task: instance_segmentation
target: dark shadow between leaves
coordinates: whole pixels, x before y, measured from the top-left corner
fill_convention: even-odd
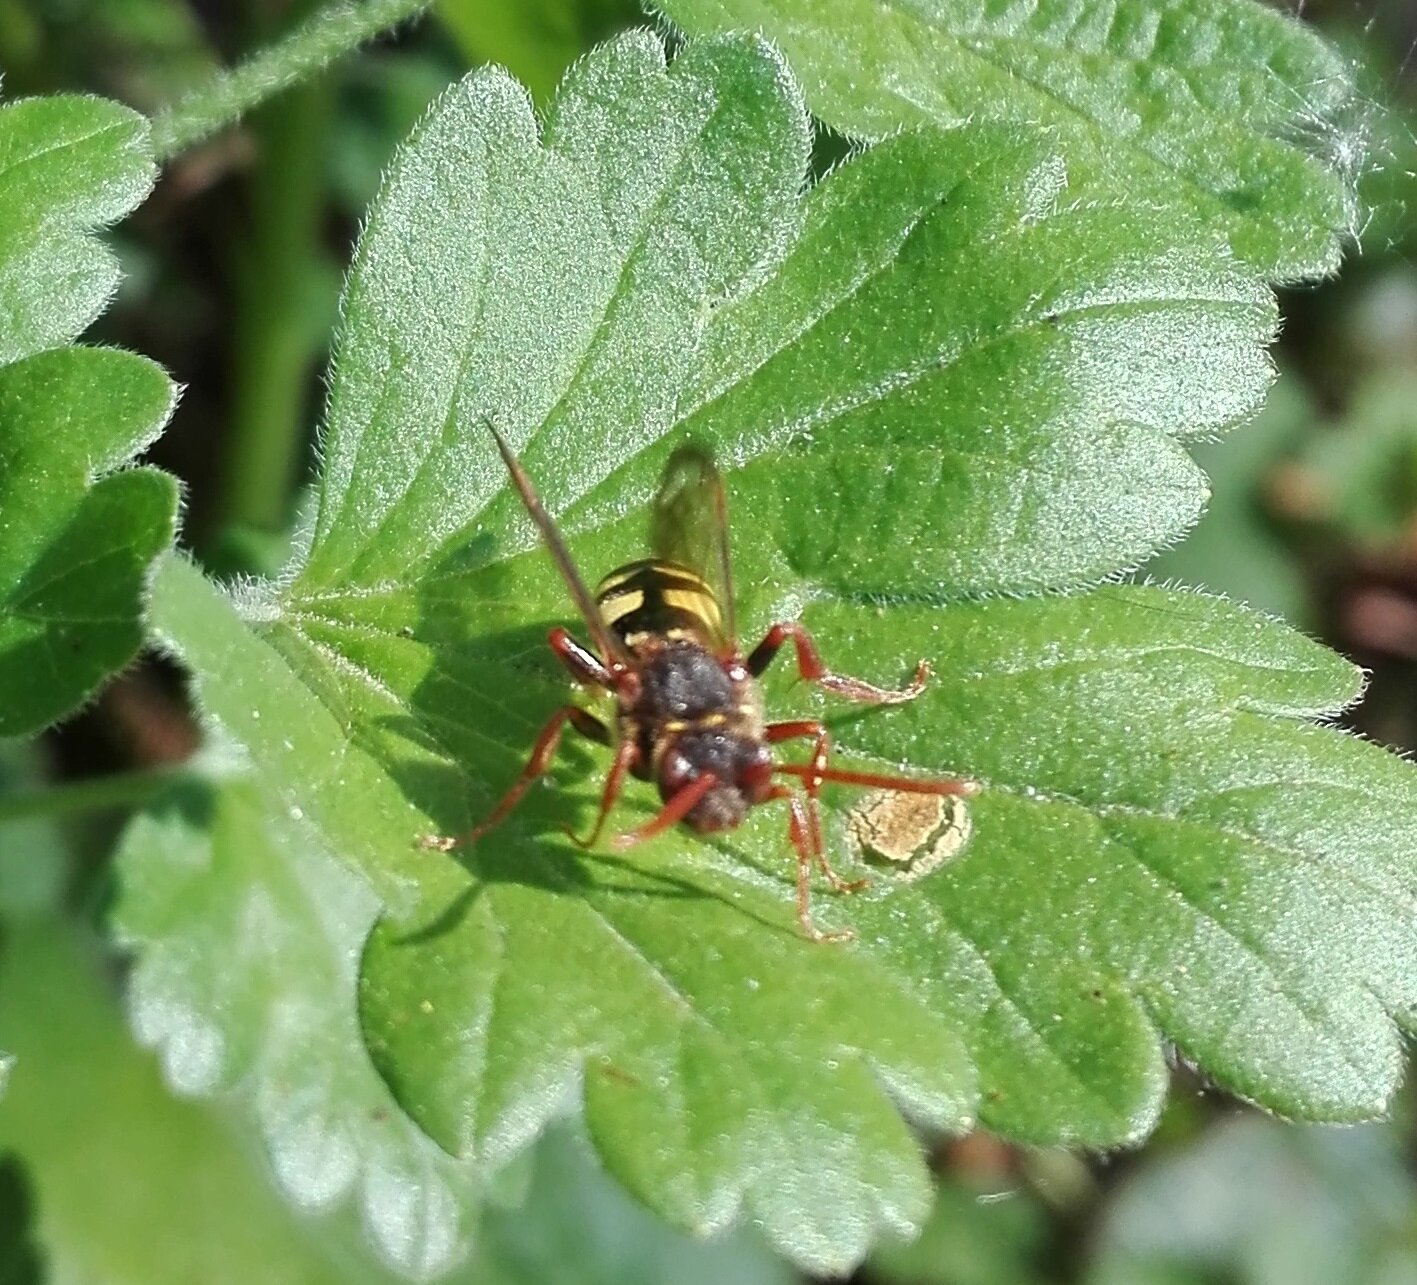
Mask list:
[[[12,1151],[0,1155],[0,1281],[12,1285],[38,1285],[47,1279],[46,1257],[40,1247],[33,1181],[21,1157]]]

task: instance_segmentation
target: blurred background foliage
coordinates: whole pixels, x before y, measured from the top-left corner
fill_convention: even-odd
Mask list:
[[[185,537],[214,571],[269,571],[280,564],[308,465],[341,268],[389,153],[439,90],[473,64],[503,62],[544,102],[569,62],[609,32],[644,20],[630,0],[443,0],[434,18],[386,38],[173,163],[139,214],[112,233],[127,272],[121,295],[93,337],[155,356],[187,387],[180,409],[152,457],[186,481]],[[138,1283],[390,1281],[338,1217],[292,1213],[216,1101],[179,1101],[125,1031],[122,966],[101,934],[120,810],[105,810],[101,781],[78,793],[69,819],[0,819],[0,1047],[41,1067],[0,1109],[0,1285],[41,1280]],[[1362,187],[1370,216],[1340,279],[1286,293],[1279,381],[1259,421],[1199,454],[1215,486],[1212,507],[1189,539],[1142,570],[1150,578],[1209,586],[1288,619],[1369,667],[1371,688],[1350,726],[1388,745],[1417,750],[1417,9],[1405,0],[1327,0],[1304,11],[1367,67],[1373,147]],[[935,1142],[938,1205],[918,1242],[880,1248],[858,1277],[882,1285],[1181,1285],[1417,1282],[1417,1131],[1405,1101],[1389,1123],[1345,1130],[1289,1127],[1248,1110],[1177,1065],[1177,1087],[1161,1129],[1142,1152],[1104,1158],[1014,1149],[985,1136]],[[598,1173],[580,1139],[560,1131],[491,1193],[472,1258],[453,1279],[482,1282],[789,1281],[794,1276],[749,1235],[703,1247],[662,1228]],[[0,59],[6,96],[88,89],[152,110],[303,17],[306,0],[0,0]],[[114,682],[88,711],[34,747],[0,746],[0,797],[32,782],[180,763],[197,742],[173,672],[151,660]],[[822,139],[822,164],[841,154],[839,141]]]

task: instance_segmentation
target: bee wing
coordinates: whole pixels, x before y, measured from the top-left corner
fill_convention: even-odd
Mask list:
[[[567,587],[584,621],[593,642],[601,657],[607,661],[624,658],[624,649],[606,628],[594,599],[584,582],[557,526],[545,509],[527,474],[502,434],[491,420],[487,418],[486,423],[493,436],[513,482],[531,518],[538,528]]]
[[[707,447],[691,443],[678,447],[667,462],[651,511],[650,549],[655,558],[680,564],[702,577],[716,598],[723,615],[728,641],[736,646],[737,638],[728,533],[726,496],[722,478]]]

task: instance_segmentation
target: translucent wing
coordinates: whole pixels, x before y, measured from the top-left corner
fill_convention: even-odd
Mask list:
[[[729,643],[736,644],[737,638],[728,536],[726,498],[722,479],[707,448],[694,444],[678,447],[667,463],[651,512],[650,535],[651,552],[656,559],[676,563],[701,576],[720,605]]]

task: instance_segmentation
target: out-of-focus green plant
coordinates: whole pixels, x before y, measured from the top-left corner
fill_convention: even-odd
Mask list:
[[[1150,1166],[1120,1190],[1101,1227],[1094,1265],[1084,1278],[1091,1285],[1196,1285],[1222,1279],[1241,1285],[1285,1285],[1302,1280],[1400,1283],[1417,1275],[1417,1239],[1411,1218],[1417,1194],[1394,1131],[1379,1125],[1354,1129],[1282,1128],[1270,1121],[1248,1117],[1225,1123],[1186,1151]]]
[[[571,1105],[610,1172],[666,1221],[702,1236],[749,1217],[782,1255],[807,1270],[847,1271],[885,1231],[909,1236],[928,1218],[932,1185],[914,1132],[988,1126],[1022,1142],[1134,1144],[1154,1125],[1167,1082],[1166,1040],[1227,1088],[1290,1117],[1357,1120],[1386,1108],[1417,986],[1411,918],[1414,777],[1399,759],[1319,725],[1357,695],[1356,670],[1274,620],[1200,593],[1110,582],[1181,536],[1204,507],[1207,484],[1187,448],[1254,415],[1267,387],[1276,312],[1268,284],[1328,270],[1357,218],[1350,67],[1302,25],[1245,0],[1130,1],[1096,29],[1053,2],[987,19],[956,5],[672,1],[665,10],[694,35],[671,58],[647,31],[600,45],[546,93],[570,46],[539,50],[541,116],[506,72],[481,70],[447,89],[393,157],[367,216],[345,287],[311,516],[279,576],[218,586],[170,545],[171,480],[125,462],[162,425],[171,385],[138,357],[67,346],[108,295],[112,270],[81,233],[132,206],[147,179],[87,186],[69,145],[0,162],[0,203],[70,212],[0,244],[0,288],[16,298],[18,392],[0,403],[0,483],[21,591],[0,605],[0,685],[16,732],[56,719],[132,656],[141,631],[186,667],[213,746],[127,828],[112,924],[133,957],[133,1022],[182,1093],[224,1097],[263,1142],[292,1205],[357,1211],[384,1266],[425,1278],[457,1265],[518,1281],[549,1270],[525,1232],[485,1211],[519,1152]],[[862,715],[770,678],[773,714],[825,717],[845,761],[978,778],[965,848],[928,878],[815,901],[823,925],[855,927],[854,944],[810,944],[796,930],[782,816],[764,808],[722,841],[669,834],[624,856],[581,852],[559,834],[595,808],[601,755],[579,752],[497,836],[452,859],[419,846],[487,811],[565,690],[538,637],[571,612],[485,433],[492,417],[514,442],[590,577],[644,550],[642,507],[672,447],[691,438],[714,448],[728,477],[744,636],[787,614],[811,624],[834,667],[892,684],[928,656],[937,676],[918,702]],[[385,0],[316,11],[287,38],[157,115],[158,155],[169,158],[419,5]],[[240,305],[256,352],[276,328],[259,295],[266,270],[317,239],[320,189],[278,164]],[[234,518],[278,525],[289,510],[299,418],[286,405],[259,467],[227,480]],[[163,525],[81,521],[88,504],[138,480],[166,496]],[[810,109],[864,147],[809,187]],[[753,1242],[696,1257],[696,1271],[781,1276]],[[256,126],[272,157],[332,103],[328,97]],[[117,374],[142,370],[167,400],[124,419]],[[10,113],[69,111],[133,123],[98,100],[40,100]],[[845,850],[850,793],[827,793],[829,843]],[[41,1223],[64,1202],[34,1161]],[[623,805],[627,822],[656,804],[637,787]],[[614,1276],[610,1252],[585,1262],[587,1280]],[[82,353],[103,379],[60,378]],[[25,1057],[25,1022],[0,1031]],[[267,423],[254,396],[240,422]]]
[[[1282,378],[1271,391],[1264,410],[1236,441],[1198,445],[1194,456],[1210,477],[1212,494],[1204,516],[1182,543],[1147,564],[1146,573],[1159,580],[1203,586],[1296,624],[1306,623],[1310,616],[1308,593],[1292,541],[1279,527],[1276,514],[1267,510],[1267,489],[1284,460],[1297,451],[1310,432],[1318,413],[1296,378]]]
[[[522,0],[513,6],[501,0],[440,0],[436,11],[470,65],[489,63],[504,66],[542,104],[550,99],[567,68],[588,49],[611,34],[642,19],[642,10],[631,0]]]

